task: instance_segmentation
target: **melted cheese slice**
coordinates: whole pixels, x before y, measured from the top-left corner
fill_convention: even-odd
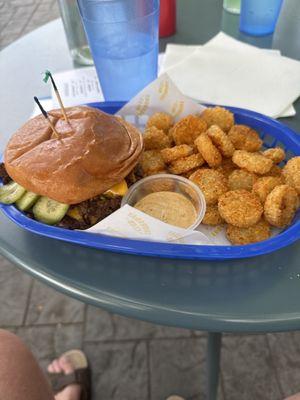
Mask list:
[[[115,185],[108,190],[103,194],[113,196],[119,195],[120,196],[124,196],[128,190],[128,188],[127,184],[125,180],[124,180],[119,183]]]

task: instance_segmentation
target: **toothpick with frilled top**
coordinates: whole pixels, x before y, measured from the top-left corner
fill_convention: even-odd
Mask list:
[[[44,79],[43,79],[45,83],[47,83],[49,78],[50,78],[52,85],[59,103],[63,114],[66,121],[69,123],[64,106],[62,102],[61,97],[58,90],[52,75],[50,71],[48,70],[46,70],[45,73]]]

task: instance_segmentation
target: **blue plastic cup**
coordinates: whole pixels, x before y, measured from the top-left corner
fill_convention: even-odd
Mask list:
[[[90,47],[105,100],[110,101],[129,100],[157,77],[158,55],[159,0],[78,0],[79,9]]]
[[[255,36],[261,36],[270,34],[274,32],[282,4],[283,0],[242,0],[241,6],[240,23],[240,31],[247,34]]]

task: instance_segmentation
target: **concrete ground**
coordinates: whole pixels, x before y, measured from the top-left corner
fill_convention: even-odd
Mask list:
[[[90,360],[93,372],[94,400],[162,400],[171,393],[177,393],[191,400],[205,400],[205,356],[206,334],[199,332],[165,327],[124,318],[83,304],[58,293],[26,275],[0,256],[0,327],[14,332],[22,338],[32,350],[43,367],[54,357],[71,348],[83,348]],[[279,400],[300,390],[300,332],[293,333],[258,335],[226,335],[223,341],[222,354],[222,369],[219,399],[230,400]],[[0,0],[0,48],[8,45],[18,38],[59,15],[56,0]]]
[[[0,48],[5,47],[22,36],[36,28],[58,17],[59,15],[58,2],[55,0],[0,0]]]

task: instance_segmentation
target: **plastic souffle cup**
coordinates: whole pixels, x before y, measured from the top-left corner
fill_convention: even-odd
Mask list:
[[[164,192],[162,191],[175,192],[181,194],[191,201],[196,211],[197,216],[193,224],[185,229],[195,230],[204,217],[206,210],[206,203],[203,192],[201,191],[199,187],[189,180],[180,176],[169,174],[156,174],[142,179],[130,187],[128,191],[122,200],[121,207],[127,204],[134,207],[137,202],[149,194],[156,192]]]

